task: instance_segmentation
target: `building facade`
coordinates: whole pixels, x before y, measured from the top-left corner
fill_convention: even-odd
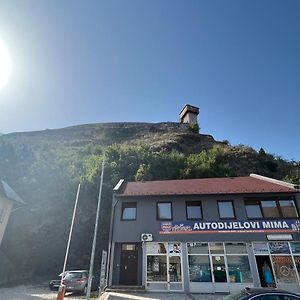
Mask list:
[[[235,291],[247,286],[273,286],[299,292],[300,276],[300,223],[299,218],[300,190],[293,185],[257,175],[252,174],[246,177],[178,180],[139,182],[130,182],[120,181],[114,190],[109,257],[109,286],[128,285],[140,285],[151,291],[178,291],[208,293]],[[269,279],[265,276],[269,272]]]

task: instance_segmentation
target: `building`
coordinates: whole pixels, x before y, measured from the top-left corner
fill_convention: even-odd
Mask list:
[[[0,182],[0,244],[1,246],[2,239],[5,232],[5,231],[9,217],[11,213],[14,203],[21,204],[21,205],[25,204],[23,200],[17,194],[7,183],[2,180]]]
[[[274,286],[294,291],[299,291],[300,275],[300,243],[299,236],[300,222],[299,218],[300,196],[299,188],[291,184],[254,174],[245,177],[196,179],[138,182],[126,182],[122,179],[114,190],[110,238],[108,286],[124,285],[143,286],[150,291],[178,291],[207,293],[222,292],[233,292],[247,286],[267,286],[263,271],[269,268],[274,279]]]
[[[199,113],[199,108],[191,105],[186,104],[184,107],[181,111],[179,115],[180,115],[180,122],[183,123],[195,124],[198,123],[197,117]]]

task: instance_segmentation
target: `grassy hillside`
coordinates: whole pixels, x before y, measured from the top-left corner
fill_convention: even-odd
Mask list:
[[[105,154],[106,162],[100,230],[97,249],[98,253],[107,245],[110,204],[113,187],[121,177],[130,180],[146,180],[249,175],[249,173],[256,173],[279,179],[284,179],[299,183],[299,162],[290,162],[266,153],[262,149],[258,152],[247,146],[232,146],[227,142],[216,142],[212,136],[195,133],[188,125],[176,123],[112,123],[108,124],[95,124],[75,126],[62,129],[10,134],[0,136],[0,177],[9,183],[27,203],[26,207],[16,210],[12,215],[1,248],[0,256],[1,280],[2,284],[43,275],[51,277],[61,271],[77,186],[80,181],[82,187],[70,253],[68,268],[88,268],[102,160]],[[96,255],[97,259],[95,269],[99,265],[100,255]]]

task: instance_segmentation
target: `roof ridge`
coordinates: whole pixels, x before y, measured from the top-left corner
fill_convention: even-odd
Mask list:
[[[285,182],[281,180],[279,180],[272,178],[260,175],[253,173],[252,174],[251,172],[250,177],[255,178],[257,179],[266,181],[272,183],[283,186],[293,189],[298,189],[298,186],[294,184]]]

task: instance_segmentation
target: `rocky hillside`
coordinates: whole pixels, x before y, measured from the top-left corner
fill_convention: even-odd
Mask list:
[[[73,207],[79,181],[82,187],[80,195],[79,204],[71,247],[68,268],[88,268],[102,160],[105,156],[106,161],[100,229],[97,249],[98,253],[107,246],[108,230],[112,189],[121,177],[127,180],[145,180],[248,175],[251,172],[279,179],[284,179],[299,183],[299,162],[286,161],[267,153],[262,149],[258,152],[247,146],[232,146],[227,142],[218,142],[210,135],[200,134],[190,125],[175,123],[109,123],[76,126],[60,129],[8,134],[0,136],[0,177],[9,183],[21,196],[26,201],[27,205],[15,211],[11,216],[0,252],[0,284],[32,279],[36,276],[52,277],[61,271]],[[99,264],[99,254],[95,269]]]

